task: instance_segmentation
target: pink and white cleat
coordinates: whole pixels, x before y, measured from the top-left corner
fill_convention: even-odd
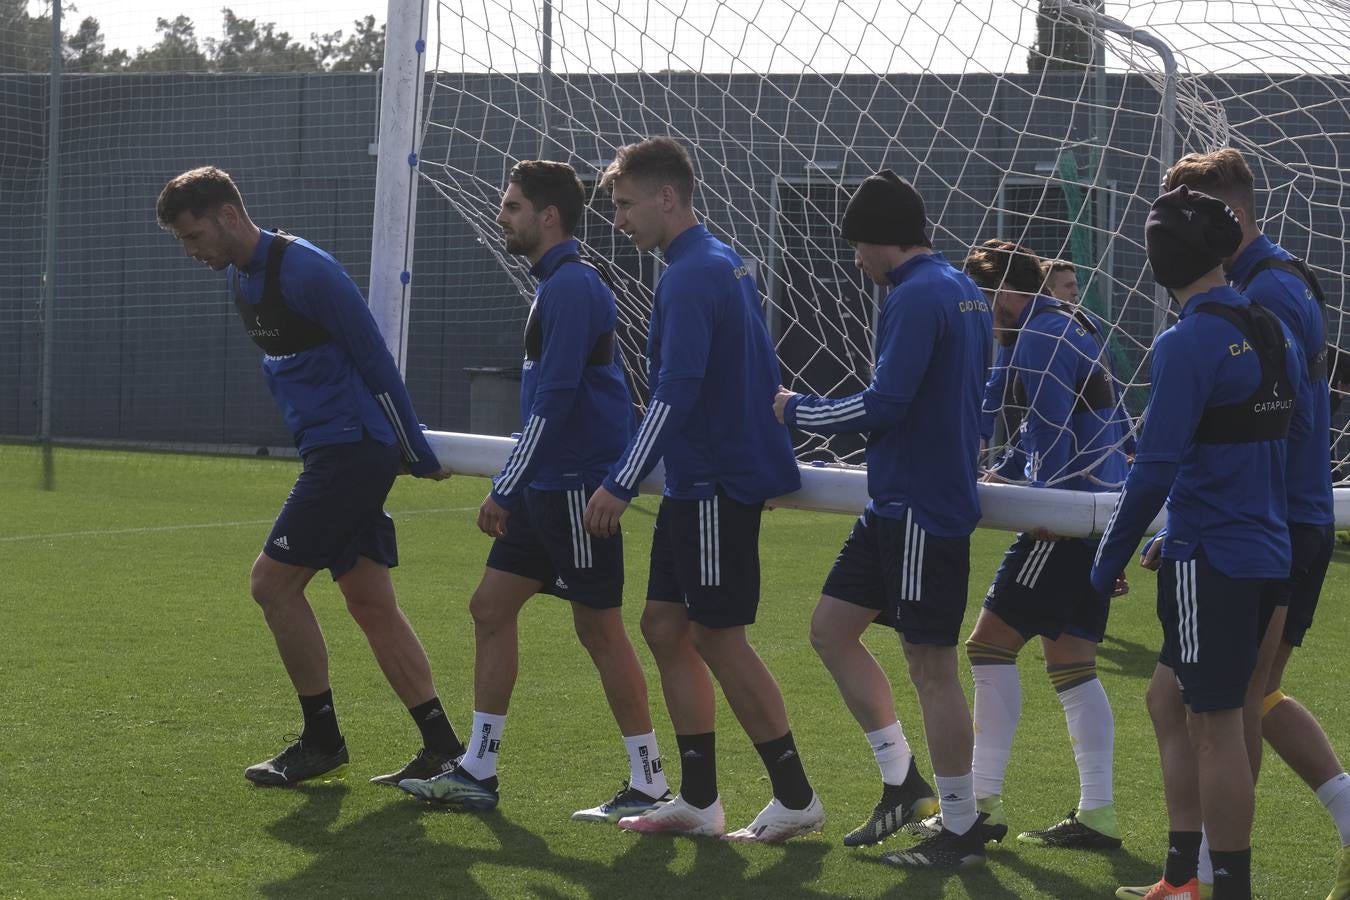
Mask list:
[[[701,809],[690,804],[677,794],[672,800],[654,807],[639,815],[623,817],[617,823],[621,829],[643,833],[681,834],[695,836],[721,836],[725,829],[725,819],[723,807],[719,796],[708,808]]]

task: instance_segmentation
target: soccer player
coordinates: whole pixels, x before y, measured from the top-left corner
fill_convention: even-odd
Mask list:
[[[1164,639],[1150,694],[1171,677],[1179,682],[1186,709],[1180,737],[1155,717],[1169,818],[1169,854],[1163,878],[1144,895],[1153,899],[1194,897],[1201,822],[1207,823],[1216,878],[1214,900],[1250,897],[1250,833],[1254,808],[1253,775],[1242,714],[1251,688],[1264,686],[1257,665],[1262,630],[1283,625],[1262,600],[1269,582],[1289,576],[1290,544],[1286,520],[1286,439],[1293,416],[1299,429],[1308,427],[1307,397],[1295,402],[1305,363],[1290,333],[1273,313],[1253,304],[1226,283],[1220,264],[1239,247],[1243,228],[1223,201],[1182,186],[1161,195],[1153,204],[1145,228],[1146,248],[1157,283],[1169,289],[1181,309],[1179,322],[1156,339],[1152,352],[1152,394],[1134,463],[1099,546],[1091,577],[1097,591],[1107,593],[1165,500],[1169,524],[1160,544],[1158,608]]]
[[[764,501],[798,489],[800,476],[788,436],[773,420],[772,402],[780,374],[753,274],[738,255],[697,221],[692,204],[696,178],[685,148],[667,137],[622,146],[601,179],[615,205],[615,225],[644,252],[660,247],[668,264],[655,293],[648,344],[651,399],[641,426],[585,509],[585,526],[597,539],[612,535],[644,476],[663,458],[666,485],[654,529],[643,633],[656,661],[682,761],[680,793],[673,800],[643,814],[620,819],[619,826],[632,831],[719,835],[725,825],[716,779],[713,675],[763,760],[774,796],[749,825],[725,836],[737,842],[776,842],[822,829],[825,815],[799,759],[778,684],[747,639],[747,626],[754,622],[760,595],[758,541]]]
[[[1079,288],[1076,275],[1076,268],[1073,263],[1059,259],[1043,262],[1042,267],[1045,282],[1044,294],[1066,303],[1077,304],[1079,300]]]
[[[852,846],[875,843],[933,808],[933,791],[920,774],[897,718],[889,679],[859,638],[874,620],[894,627],[903,637],[901,644],[919,700],[935,774],[943,828],[908,851],[881,857],[901,866],[956,866],[983,863],[984,851],[971,774],[972,730],[969,708],[958,677],[956,646],[967,601],[970,535],[981,516],[976,492],[982,395],[991,343],[990,310],[978,286],[932,249],[923,200],[911,184],[888,170],[867,177],[848,202],[841,225],[842,236],[855,247],[856,263],[875,284],[890,287],[876,326],[876,362],[871,385],[861,393],[837,401],[780,389],[773,405],[780,422],[816,433],[865,432],[869,503],[855,524],[827,578],[811,621],[811,640],[872,747],[883,778],[882,796],[869,820],[844,838]]]
[[[422,434],[405,385],[357,286],[333,257],[302,238],[259,229],[250,218],[234,181],[215,166],[190,169],[168,182],[157,200],[157,222],[182,243],[185,253],[216,271],[225,271],[237,311],[250,338],[263,350],[262,369],[305,464],[251,570],[251,586],[300,701],[304,722],[300,738],[271,759],[247,768],[244,776],[257,785],[288,785],[337,772],[350,758],[335,714],[325,640],[304,591],[319,569],[329,569],[385,676],[421,731],[423,747],[402,770],[371,779],[389,785],[409,777],[427,777],[448,767],[464,751],[436,694],[427,655],[396,600],[389,569],[398,563],[394,524],[382,507],[396,476],[403,471],[431,479],[448,478]]]
[[[1310,398],[1311,430],[1307,435],[1290,434],[1288,449],[1288,521],[1292,551],[1292,577],[1274,586],[1278,603],[1288,606],[1284,629],[1266,683],[1260,721],[1265,740],[1314,791],[1335,821],[1343,846],[1338,877],[1329,900],[1350,899],[1350,799],[1350,779],[1314,714],[1281,691],[1282,677],[1295,648],[1300,646],[1312,622],[1333,549],[1334,516],[1329,441],[1330,407],[1324,297],[1313,273],[1261,232],[1255,214],[1254,175],[1237,149],[1185,155],[1169,170],[1165,184],[1169,190],[1183,184],[1225,201],[1242,224],[1242,240],[1235,252],[1223,261],[1228,280],[1252,301],[1276,314],[1290,330],[1308,363],[1304,384]],[[1203,851],[1200,857],[1200,882],[1213,882]],[[1181,703],[1172,691],[1173,703]]]
[[[594,539],[581,526],[585,503],[628,443],[635,424],[616,333],[616,297],[595,266],[582,258],[574,233],[585,207],[585,191],[571,166],[559,162],[524,161],[512,168],[497,219],[508,252],[527,256],[539,285],[527,320],[521,394],[523,433],[480,508],[477,525],[494,540],[483,575],[469,605],[475,624],[475,708],[470,749],[457,768],[428,780],[405,780],[399,787],[419,797],[468,809],[490,809],[498,803],[497,764],[508,705],[518,672],[517,620],[526,600],[540,592],[570,601],[576,633],[595,665],[628,754],[631,775],[611,801],[573,815],[577,820],[608,821],[643,812],[669,796],[649,712],[645,678],[624,627],[621,609],[624,579],[622,535]]]
[[[1105,635],[1110,600],[1093,592],[1089,577],[1097,540],[1060,539],[1048,534],[1022,533],[1008,550],[988,592],[978,620],[966,644],[975,688],[973,773],[977,808],[990,814],[984,825],[987,838],[1007,832],[1002,798],[1004,778],[1022,707],[1017,655],[1027,641],[1040,635],[1049,677],[1063,708],[1079,774],[1080,796],[1076,809],[1057,825],[1019,835],[1020,841],[1046,846],[1107,850],[1122,845],[1113,803],[1112,778],[1114,725],[1111,708],[1096,671],[1096,648]],[[1010,242],[990,239],[967,256],[964,268],[991,301],[998,339],[1012,349],[1009,369],[1014,402],[1026,412],[1020,440],[1028,459],[1024,477],[1031,486],[1090,491],[1117,489],[1126,477],[1126,462],[1122,447],[1130,427],[1107,357],[1105,324],[1080,307],[1041,293],[1044,271],[1031,250]]]

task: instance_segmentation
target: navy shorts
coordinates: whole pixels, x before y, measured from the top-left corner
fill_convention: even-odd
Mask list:
[[[487,567],[541,582],[541,591],[595,609],[615,608],[621,606],[624,582],[622,533],[603,539],[593,537],[583,528],[583,513],[593,489],[537,490],[526,487],[521,504],[506,519],[506,536],[494,540],[486,563]]]
[[[663,497],[654,527],[647,594],[648,602],[684,602],[690,621],[712,629],[749,625],[755,621],[760,594],[759,536],[763,503],[742,504],[720,493],[711,498],[691,500]]]
[[[926,533],[907,510],[905,520],[878,516],[870,507],[858,518],[821,590],[824,595],[877,611],[875,622],[893,627],[910,643],[956,646],[968,600],[970,537],[940,537]]]
[[[1310,525],[1289,523],[1292,552],[1291,577],[1286,580],[1270,582],[1276,605],[1288,605],[1288,610],[1283,638],[1293,646],[1301,646],[1306,633],[1312,625],[1320,594],[1332,556],[1335,542],[1335,525]]]
[[[1231,578],[1214,568],[1199,550],[1190,561],[1163,560],[1158,572],[1157,613],[1163,628],[1163,647],[1158,660],[1173,669],[1181,686],[1184,701],[1194,713],[1241,708],[1256,662],[1261,638],[1273,607],[1268,578]]]
[[[1053,640],[1065,634],[1099,643],[1104,638],[1110,607],[1110,597],[1096,593],[1090,584],[1090,574],[1096,550],[1096,542],[1073,539],[1042,541],[1020,533],[1005,555],[984,600],[984,607],[994,613],[1028,640],[1038,635]]]
[[[368,437],[359,442],[318,447],[303,455],[304,467],[277,517],[262,552],[277,562],[314,569],[329,569],[335,581],[352,569],[361,555],[392,569],[398,562],[394,523],[382,508],[401,466],[401,457],[396,445],[386,446]]]

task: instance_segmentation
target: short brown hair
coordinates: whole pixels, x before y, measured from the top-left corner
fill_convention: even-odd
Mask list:
[[[683,205],[691,207],[695,182],[694,168],[688,152],[683,145],[668,137],[658,137],[620,147],[613,161],[604,172],[600,182],[600,187],[612,192],[614,183],[619,178],[629,177],[646,182],[650,186],[659,187],[670,185]]]
[[[1070,272],[1076,274],[1076,266],[1071,262],[1062,259],[1046,260],[1042,263],[1042,267],[1044,274],[1047,278],[1055,274],[1062,272]]]
[[[585,208],[585,190],[573,167],[565,163],[540,160],[528,160],[517,163],[510,172],[508,182],[519,185],[522,193],[538,213],[549,206],[557,208],[564,233],[570,236],[574,234]]]
[[[1185,154],[1167,172],[1164,182],[1164,192],[1169,192],[1182,185],[1225,201],[1229,206],[1241,208],[1254,217],[1255,207],[1253,172],[1239,151],[1232,148],[1224,148],[1213,152]]]
[[[187,171],[170,180],[160,193],[157,203],[157,220],[161,228],[168,228],[185,212],[189,212],[195,217],[201,217],[214,212],[223,205],[232,204],[244,212],[244,205],[240,192],[229,174],[215,166],[204,166]]]
[[[1039,257],[1028,247],[1008,241],[997,239],[990,239],[973,249],[964,261],[964,270],[981,289],[996,290],[1006,282],[1011,290],[1034,295],[1042,290],[1044,278]]]

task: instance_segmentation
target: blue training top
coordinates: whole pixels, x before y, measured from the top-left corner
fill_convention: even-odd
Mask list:
[[[549,249],[529,271],[539,281],[527,326],[527,353],[523,366],[521,390],[522,435],[494,483],[493,498],[507,509],[518,503],[525,485],[542,490],[567,490],[598,485],[627,444],[635,429],[635,418],[623,371],[622,352],[614,336],[617,320],[616,297],[594,267],[580,261],[578,241],[568,239]]]
[[[1312,360],[1326,348],[1325,322],[1321,305],[1302,279],[1286,271],[1268,267],[1252,277],[1251,273],[1261,261],[1268,258],[1289,259],[1290,255],[1263,234],[1250,244],[1234,262],[1228,273],[1229,280],[1254,302],[1274,312],[1290,330],[1306,360]],[[1316,382],[1309,380],[1305,371],[1312,423],[1307,439],[1291,434],[1288,446],[1287,486],[1289,522],[1312,525],[1326,525],[1334,522],[1334,510],[1330,450],[1330,397],[1327,376],[1323,371]]]
[[[320,446],[359,442],[366,435],[388,446],[397,443],[407,468],[415,475],[428,475],[442,468],[424,437],[403,380],[360,290],[333,256],[297,237],[281,261],[280,286],[284,305],[294,313],[321,326],[333,340],[296,353],[263,356],[262,366],[267,382],[301,454]],[[262,300],[268,251],[276,235],[264,230],[249,262],[237,269],[239,291],[245,303],[256,305]],[[234,265],[226,270],[230,283],[236,283]]]
[[[1189,561],[1201,547],[1212,565],[1230,578],[1286,578],[1290,571],[1290,544],[1286,518],[1286,439],[1228,443],[1204,443],[1194,440],[1205,410],[1238,403],[1252,397],[1261,381],[1260,361],[1236,326],[1215,315],[1195,312],[1198,306],[1209,303],[1238,308],[1250,305],[1248,299],[1226,285],[1196,295],[1185,304],[1178,322],[1161,335],[1154,344],[1151,372],[1152,393],[1134,463],[1102,539],[1092,573],[1093,588],[1104,593],[1111,589],[1165,498],[1169,515],[1161,556],[1167,560]],[[1286,326],[1281,326],[1286,342],[1287,384],[1300,385],[1304,359]],[[1289,434],[1305,433],[1311,425],[1307,402],[1301,395],[1296,399]]]
[[[968,276],[951,266],[940,253],[924,253],[910,259],[887,275],[893,287],[882,304],[876,332],[876,363],[871,384],[863,392],[837,401],[804,394],[789,400],[784,413],[787,423],[815,433],[868,432],[866,455],[870,509],[887,518],[903,518],[909,509],[923,530],[941,537],[963,537],[974,531],[981,514],[976,489],[982,414],[981,406],[992,336],[992,319],[982,292]]]
[[[1073,308],[1044,295],[1034,297],[1023,310],[1010,367],[1016,394],[1027,411],[1023,423],[1022,446],[1027,456],[1025,476],[1035,486],[1099,492],[1118,489],[1126,477],[1127,465],[1123,447],[1131,425],[1107,356],[1105,324],[1080,307]]]
[[[605,488],[619,498],[632,499],[640,482],[663,457],[665,462],[665,496],[677,499],[706,499],[719,489],[736,502],[752,504],[798,490],[801,479],[788,433],[774,419],[773,402],[781,378],[777,358],[763,316],[760,293],[742,258],[700,224],[679,233],[664,252],[668,266],[656,288],[648,340],[648,364],[652,398],[642,424],[605,481]]]

